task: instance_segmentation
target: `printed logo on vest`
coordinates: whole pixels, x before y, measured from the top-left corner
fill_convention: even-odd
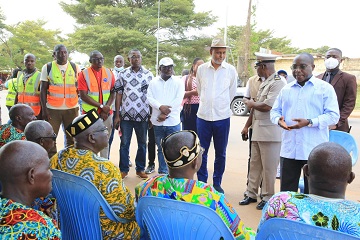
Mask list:
[[[106,82],[109,80],[106,78],[104,78],[103,81]]]

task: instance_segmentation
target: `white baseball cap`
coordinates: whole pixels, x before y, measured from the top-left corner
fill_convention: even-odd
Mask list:
[[[166,57],[162,58],[159,62],[159,66],[164,65],[162,66],[166,66],[175,65],[172,59],[168,57]]]

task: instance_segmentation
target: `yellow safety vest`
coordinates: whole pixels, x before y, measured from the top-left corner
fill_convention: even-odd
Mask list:
[[[10,107],[14,105],[15,103],[16,96],[17,92],[17,89],[15,89],[14,81],[16,81],[16,78],[13,78],[8,80],[8,93],[6,97],[6,106]]]
[[[33,110],[35,114],[35,117],[39,115],[41,110],[40,97],[40,92],[39,88],[40,82],[40,75],[41,75],[39,71],[36,71],[33,75],[26,80],[25,85],[23,80],[24,76],[23,71],[18,77],[16,83],[16,88],[18,91],[18,103],[21,103],[29,105]]]
[[[106,104],[110,96],[111,83],[112,77],[110,70],[104,67],[102,67],[102,71],[101,88],[100,90],[99,88],[98,82],[93,72],[90,68],[83,70],[84,77],[88,88],[88,96],[100,103]],[[82,102],[82,107],[85,112],[87,112],[96,107],[94,106],[84,102]],[[100,101],[100,91],[102,92],[102,101]]]

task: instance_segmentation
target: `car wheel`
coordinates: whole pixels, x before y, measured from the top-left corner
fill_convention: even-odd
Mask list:
[[[247,115],[249,111],[248,108],[242,100],[242,98],[237,98],[233,100],[231,104],[231,109],[234,115],[239,116],[243,116]]]

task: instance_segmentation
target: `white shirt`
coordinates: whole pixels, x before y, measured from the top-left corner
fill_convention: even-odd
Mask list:
[[[150,81],[147,96],[149,103],[152,108],[151,121],[153,125],[158,126],[175,126],[180,124],[180,117],[181,105],[185,92],[185,88],[183,83],[181,79],[174,76],[165,81],[159,76]],[[171,106],[171,111],[166,120],[162,122],[158,122],[157,119],[161,112],[159,109],[161,105],[166,105]]]
[[[197,83],[197,89],[200,100],[197,116],[202,119],[208,121],[216,121],[225,119],[230,117],[232,113],[231,112],[230,105],[236,93],[237,83],[237,73],[235,68],[231,65],[223,61],[221,65],[217,70],[212,66],[211,61],[200,65],[197,71],[196,79]]]

